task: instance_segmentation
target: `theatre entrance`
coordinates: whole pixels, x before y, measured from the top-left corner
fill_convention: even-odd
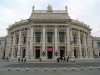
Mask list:
[[[52,59],[53,57],[53,47],[47,47],[47,49],[48,59]]]
[[[38,59],[40,58],[40,47],[35,47],[35,58]]]
[[[65,47],[60,47],[60,58],[65,57]]]
[[[24,48],[22,52],[22,58],[25,58],[26,53],[26,49]]]

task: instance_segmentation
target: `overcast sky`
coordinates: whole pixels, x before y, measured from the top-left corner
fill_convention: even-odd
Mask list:
[[[32,9],[33,4],[34,5],[36,10],[42,10],[47,9],[48,4],[52,5],[53,9],[58,10],[64,10],[66,5],[68,6],[68,11],[69,15],[71,18],[76,20],[77,19],[82,22],[84,22],[84,23],[89,25],[92,29],[92,34],[93,36],[97,36],[100,37],[100,0],[0,0],[0,37],[3,36],[7,35],[7,31],[6,28],[10,27],[8,26],[22,19],[28,19],[30,17]]]

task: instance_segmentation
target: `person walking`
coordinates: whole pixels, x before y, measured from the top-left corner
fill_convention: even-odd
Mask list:
[[[69,62],[69,55],[67,58],[67,62]]]

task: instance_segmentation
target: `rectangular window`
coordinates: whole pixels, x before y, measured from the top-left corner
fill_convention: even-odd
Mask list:
[[[100,48],[100,42],[97,43],[98,48]]]
[[[53,40],[53,32],[47,32],[48,43],[52,43],[53,42],[52,38]]]
[[[27,37],[25,35],[24,37],[24,44],[26,44],[26,41]]]
[[[65,38],[64,33],[65,32],[59,32],[59,41],[60,43],[64,43],[65,39],[64,36]]]
[[[22,41],[23,39],[22,44],[26,44],[27,40],[27,35],[25,34],[23,34],[22,39],[23,37]],[[17,37],[17,44],[19,41],[19,37]]]
[[[19,36],[17,36],[16,41],[17,45],[19,42]]]
[[[86,45],[88,43],[87,40],[87,36],[86,39]]]
[[[80,39],[81,44],[83,44],[83,36],[81,36]]]
[[[35,32],[36,43],[40,43],[41,41],[41,32]]]
[[[75,33],[73,36],[73,43],[76,44],[77,44],[77,35]]]
[[[1,40],[0,42],[0,47],[1,45]]]

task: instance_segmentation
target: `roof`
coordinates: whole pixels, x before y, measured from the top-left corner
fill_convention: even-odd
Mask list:
[[[29,19],[34,20],[66,20],[71,18],[69,17],[67,11],[63,10],[53,10],[50,12],[49,12],[46,10],[35,10],[33,11],[32,12],[32,13]]]

